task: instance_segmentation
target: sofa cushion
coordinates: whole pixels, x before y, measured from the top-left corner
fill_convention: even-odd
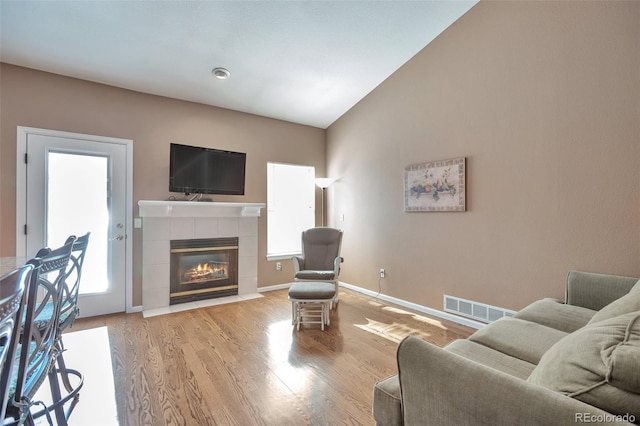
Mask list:
[[[504,317],[492,323],[477,331],[468,338],[470,340],[511,356],[532,364],[537,364],[544,353],[556,343],[568,334],[564,332],[533,322],[511,317]]]
[[[637,376],[640,359],[640,313],[636,312],[623,315],[589,325],[567,336],[551,348],[543,357],[528,379],[530,382],[567,395],[615,414],[623,415],[628,414],[640,419],[640,381]]]
[[[468,359],[503,372],[516,377],[526,380],[536,366],[530,363],[510,356],[480,344],[464,339],[458,339],[447,345],[444,349]]]
[[[627,313],[640,311],[640,281],[638,281],[627,294],[605,306],[593,316],[589,322],[591,324],[619,316]]]
[[[565,304],[555,299],[542,299],[529,305],[515,314],[514,318],[530,321],[565,332],[570,333],[586,325],[597,311],[578,306]]]
[[[373,415],[377,425],[402,425],[402,419],[401,397],[399,379],[398,374],[382,380],[375,384],[373,396]]]

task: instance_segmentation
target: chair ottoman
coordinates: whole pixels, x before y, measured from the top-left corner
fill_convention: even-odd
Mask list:
[[[326,325],[330,325],[330,308],[336,291],[334,283],[322,282],[296,282],[289,287],[288,299],[292,302],[292,323],[299,330],[301,324],[320,324],[323,332]]]

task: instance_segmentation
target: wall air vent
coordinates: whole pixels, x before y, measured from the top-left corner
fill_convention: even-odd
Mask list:
[[[444,295],[444,311],[466,317],[486,323],[490,323],[505,316],[513,316],[515,311],[510,310],[485,304],[469,300],[447,295]]]

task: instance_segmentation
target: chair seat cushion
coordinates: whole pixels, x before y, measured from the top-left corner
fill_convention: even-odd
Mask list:
[[[42,308],[42,309],[34,320],[35,325],[38,329],[42,329],[53,318],[54,312],[54,307],[53,303],[49,300]]]
[[[299,300],[325,300],[332,299],[335,295],[335,285],[330,283],[322,282],[300,282],[292,284],[289,290],[289,298]]]
[[[320,281],[333,280],[335,279],[335,274],[333,271],[319,270],[302,270],[295,274],[295,279],[308,280],[316,280]]]
[[[52,302],[48,301],[34,320],[36,327],[41,330],[46,328],[54,313],[54,306]],[[62,308],[59,318],[59,325],[62,329],[68,326],[74,321],[78,314],[77,306],[72,306],[68,303],[65,303]]]
[[[31,397],[38,388],[35,384],[39,382],[38,376],[46,375],[52,362],[56,359],[53,352],[45,352],[38,349],[38,344],[30,340],[28,347],[28,366],[24,369],[32,373],[25,376],[25,382],[23,392],[26,396]],[[14,368],[12,372],[12,376],[9,383],[7,398],[13,398],[17,388],[17,382],[19,373],[17,368],[20,364],[20,358],[23,347],[20,343],[16,350],[14,361]],[[38,368],[34,369],[34,365],[40,363],[47,368]],[[34,354],[37,350],[38,354]]]

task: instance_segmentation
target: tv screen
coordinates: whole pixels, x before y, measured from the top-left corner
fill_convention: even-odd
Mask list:
[[[244,153],[176,144],[172,143],[170,147],[170,172],[169,191],[190,194],[213,194],[244,195],[246,154]]]

